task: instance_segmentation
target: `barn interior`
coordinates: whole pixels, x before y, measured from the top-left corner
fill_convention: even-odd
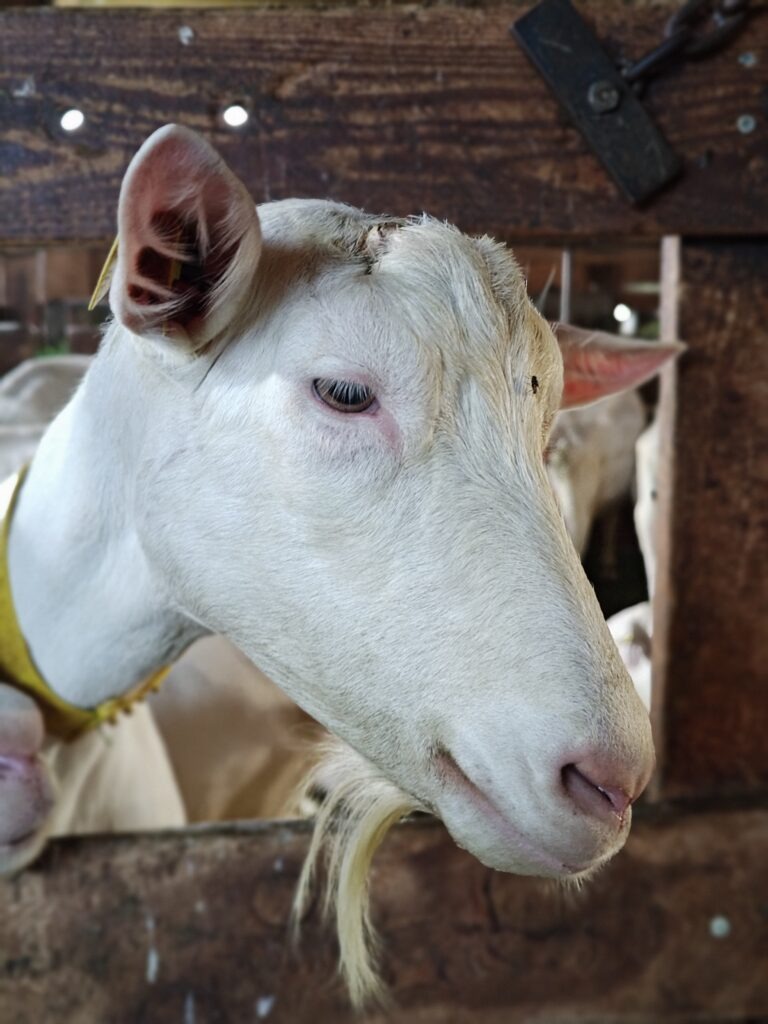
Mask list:
[[[330,198],[401,217],[423,211],[508,243],[525,275],[529,297],[547,320],[652,343],[682,340],[686,351],[622,394],[558,415],[545,455],[550,482],[614,640],[651,718],[657,761],[624,849],[579,892],[539,879],[495,872],[458,847],[437,819],[417,813],[393,826],[376,854],[369,883],[387,1001],[353,1008],[337,970],[338,942],[314,893],[297,943],[291,936],[291,902],[326,788],[300,789],[325,731],[229,643],[210,637],[193,646],[147,703],[180,791],[185,827],[110,826],[110,812],[78,811],[33,864],[0,883],[0,1023],[81,1022],[351,1021],[474,1024],[525,1022],[755,1022],[768,1019],[768,783],[765,613],[768,609],[766,281],[768,222],[768,13],[758,4],[698,3],[681,20],[679,0],[579,2],[574,6],[591,42],[577,35],[566,0],[409,3],[74,4],[0,3],[0,463],[6,476],[32,457],[39,439],[86,372],[112,310],[94,289],[113,242],[119,183],[133,152],[156,127],[175,122],[196,129],[224,156],[257,203],[294,196]],[[641,106],[611,140],[613,107],[586,115],[568,96],[602,81],[605,53],[619,80],[619,109]],[[571,81],[535,49],[547,31],[526,18],[537,12],[567,33]],[[683,31],[708,44],[688,57],[671,54],[634,79],[639,59]],[[650,157],[639,141],[658,130],[674,158]]]

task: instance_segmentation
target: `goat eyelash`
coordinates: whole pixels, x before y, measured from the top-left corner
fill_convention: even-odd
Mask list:
[[[332,409],[347,414],[361,413],[371,408],[376,400],[375,396],[371,388],[358,382],[321,378],[315,378],[313,382],[313,390],[317,398]]]

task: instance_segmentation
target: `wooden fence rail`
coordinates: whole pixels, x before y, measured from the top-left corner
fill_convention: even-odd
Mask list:
[[[0,243],[111,239],[119,181],[129,157],[148,134],[162,123],[180,121],[207,134],[259,201],[290,196],[331,196],[377,212],[417,213],[424,209],[470,230],[531,236],[704,235],[768,233],[768,149],[765,96],[768,67],[768,17],[755,16],[738,40],[717,55],[673,71],[652,84],[644,101],[674,148],[686,159],[686,175],[642,212],[627,206],[575,129],[567,122],[510,33],[511,23],[532,5],[520,0],[484,6],[423,5],[187,11],[0,9]],[[636,57],[657,43],[677,0],[629,4],[622,0],[581,4],[614,57]],[[220,117],[224,106],[237,101],[250,109],[252,117],[241,131],[228,130]],[[82,130],[69,136],[59,125],[62,112],[74,106],[87,116]]]
[[[549,884],[490,871],[456,847],[437,823],[416,822],[395,828],[377,859],[374,880],[376,915],[384,936],[385,966],[396,1004],[391,1013],[353,1014],[336,977],[333,944],[314,916],[308,921],[298,955],[287,944],[287,914],[309,831],[304,824],[271,824],[151,836],[57,841],[40,864],[6,888],[0,924],[0,1020],[4,1024],[39,1024],[43,1022],[229,1024],[266,1019],[275,1024],[385,1024],[517,1024],[521,1022],[687,1024],[768,1019],[768,871],[768,812],[732,811],[648,816],[636,823],[626,851],[581,894],[566,894]]]

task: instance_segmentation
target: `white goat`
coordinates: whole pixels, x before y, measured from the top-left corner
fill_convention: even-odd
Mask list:
[[[637,496],[634,512],[635,526],[643,558],[650,599],[654,593],[656,560],[655,545],[659,432],[658,421],[654,420],[638,439],[636,446],[636,466]],[[624,609],[609,618],[608,625],[622,658],[646,707],[650,710],[652,678],[651,651],[653,628],[652,604],[649,600]]]
[[[19,467],[30,460],[41,438],[54,416],[71,398],[90,362],[89,356],[52,356],[44,360],[26,360],[0,379],[0,480],[17,471]]]
[[[635,473],[635,442],[642,431],[646,420],[645,409],[637,390],[630,390],[584,407],[561,412],[557,416],[548,447],[547,471],[565,519],[569,533],[579,554],[583,555],[587,548],[593,523],[597,516],[631,491]]]
[[[433,810],[459,843],[492,868],[579,880],[615,854],[627,838],[632,802],[643,789],[654,763],[649,725],[568,536],[544,472],[543,449],[562,396],[563,366],[554,336],[527,299],[521,273],[508,250],[425,217],[396,223],[329,202],[288,201],[255,208],[244,188],[206,143],[188,130],[171,127],[156,132],[134,158],[124,180],[118,213],[119,251],[109,296],[115,319],[76,396],[47,431],[8,513],[7,565],[18,636],[7,625],[2,656],[22,637],[29,663],[42,682],[49,720],[56,702],[67,702],[64,722],[100,720],[105,702],[138,686],[207,631],[226,635],[310,713],[367,758],[367,789],[350,787],[343,807],[354,844],[337,857],[342,953],[355,998],[372,989],[359,913],[347,915],[353,897],[362,912],[365,863],[386,825],[410,806]],[[37,850],[46,806],[20,827],[4,810],[21,788],[45,784],[42,766],[30,756],[34,727],[21,715],[26,750],[5,759],[25,777],[0,777],[0,856],[15,863]],[[618,372],[595,375],[593,353],[565,335],[567,394],[593,399],[622,385],[620,356],[606,356]],[[646,358],[655,369],[660,355],[649,345]]]
[[[175,665],[159,692],[148,701],[165,744],[190,821],[202,821],[295,816],[298,808],[297,793],[316,756],[314,739],[320,730],[306,714],[223,636],[212,636],[196,641]]]
[[[60,355],[24,361],[0,378],[0,426],[14,428],[25,426],[34,427],[44,432],[54,416],[64,407],[74,394],[91,362],[91,357],[84,355]]]
[[[45,736],[41,714],[30,697],[0,682],[0,765],[19,785],[4,790],[6,797],[15,795],[16,805],[4,804],[0,810],[18,838],[31,830],[33,845],[41,845],[47,835],[169,827],[184,824],[186,816],[168,757],[149,708],[140,704],[121,727],[107,725],[68,744]],[[59,356],[23,362],[0,380],[0,479],[30,460],[51,420],[72,396],[91,361],[85,356]],[[4,858],[6,868],[25,861],[29,854],[17,840]],[[43,757],[48,773],[41,779],[28,758]],[[44,830],[36,827],[41,810],[50,806]]]
[[[219,820],[236,817],[268,817],[286,813],[310,760],[306,745],[296,741],[297,725],[307,723],[307,716],[222,637],[206,637],[194,643],[173,667],[160,693],[153,695],[150,705],[139,705],[120,725],[87,734],[70,743],[50,738],[43,744],[41,721],[37,733],[50,775],[56,779],[56,807],[49,823],[51,835],[174,827],[191,820]],[[48,425],[72,397],[92,360],[88,356],[66,355],[25,361],[0,379],[0,480],[31,459]],[[21,708],[27,698],[0,684],[9,707]],[[29,704],[27,713],[36,720],[38,712]]]
[[[639,438],[636,444],[636,487],[637,493],[634,511],[634,519],[636,531],[643,558],[649,595],[653,595],[655,588],[656,564],[656,544],[659,444],[660,443],[658,419],[656,417]]]
[[[59,793],[54,834],[170,826],[180,823],[179,800],[169,770],[169,760],[189,821],[281,816],[292,811],[296,791],[315,755],[308,741],[307,716],[222,636],[199,639],[175,664],[160,692],[150,698],[151,717],[144,706],[121,726],[120,740],[94,745],[92,736],[65,747],[50,741],[47,756],[50,764],[56,762]],[[558,413],[550,438],[547,468],[577,550],[581,551],[596,514],[629,489],[634,473],[634,442],[645,415],[637,391],[629,391]],[[7,474],[29,459],[48,424],[70,398],[91,361],[87,356],[64,356],[24,362],[0,381],[0,465]],[[644,670],[644,634],[635,621],[643,606],[620,613],[608,624],[621,645],[634,638],[625,660],[637,687]],[[325,767],[322,788],[327,791],[338,776]],[[622,339],[630,366],[637,355],[632,343]],[[128,781],[116,788],[108,781],[118,773]],[[636,374],[643,377],[648,371],[641,358]],[[86,786],[91,794],[87,801],[78,799]],[[165,743],[167,758],[158,754],[161,739]],[[647,687],[639,686],[644,701]],[[157,738],[152,717],[160,730]]]

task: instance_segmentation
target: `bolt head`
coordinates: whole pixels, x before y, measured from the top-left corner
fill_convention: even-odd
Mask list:
[[[609,112],[617,108],[621,100],[621,94],[619,88],[614,84],[608,80],[598,80],[590,85],[587,95],[587,100],[592,110],[596,113],[600,114]]]

